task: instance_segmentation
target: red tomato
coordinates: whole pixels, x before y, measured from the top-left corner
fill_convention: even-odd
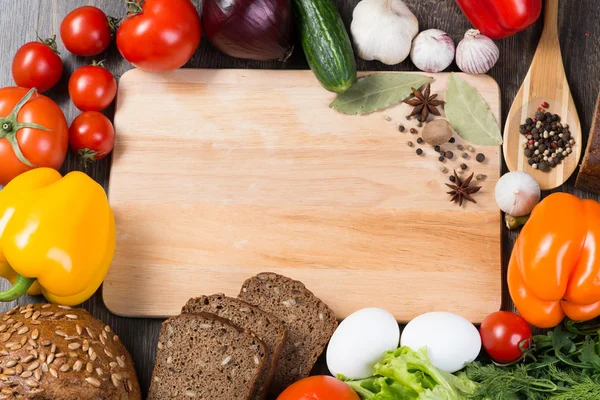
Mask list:
[[[500,311],[491,314],[484,319],[480,327],[480,333],[483,346],[490,357],[497,362],[504,364],[518,360],[523,355],[523,350],[528,349],[531,344],[532,338],[532,332],[530,327],[526,321],[520,316],[511,312]]]
[[[107,108],[115,98],[117,90],[117,84],[115,78],[107,69],[100,65],[83,66],[76,70],[71,76],[68,87],[70,97],[77,108],[83,111],[101,111]]]
[[[82,160],[84,164],[105,158],[112,150],[114,146],[115,138],[114,128],[110,120],[100,112],[93,111],[89,111],[81,114],[74,119],[69,129],[69,141],[72,151],[76,153]]]
[[[116,39],[118,48],[123,57],[138,68],[149,71],[167,71],[179,68],[189,61],[200,43],[201,31],[200,18],[191,0],[145,0],[139,13],[131,15],[124,19],[119,26]]]
[[[287,388],[276,400],[360,400],[357,394],[345,383],[329,376],[312,376],[299,381]]]
[[[111,42],[111,27],[108,18],[103,11],[98,8],[91,6],[84,6],[75,9],[66,16],[62,22],[60,28],[60,36],[67,50],[76,55],[83,56],[93,56],[104,52],[109,46]]]
[[[68,149],[68,127],[65,117],[58,105],[45,96],[37,94],[34,89],[28,90],[23,88],[10,87],[0,89],[0,133],[0,185],[4,185],[20,174],[37,167],[47,167],[59,169],[63,163]],[[15,109],[18,102],[26,98],[25,102],[19,109]],[[36,124],[46,129],[40,129],[36,128],[31,125]],[[14,111],[18,111],[11,117],[7,117]]]
[[[63,66],[61,58],[58,56],[54,39],[48,39],[42,42],[31,42],[27,43],[20,48],[15,55],[12,64],[12,73],[14,81],[18,86],[26,88],[36,88],[41,92],[47,91],[55,85],[59,80],[62,74]]]

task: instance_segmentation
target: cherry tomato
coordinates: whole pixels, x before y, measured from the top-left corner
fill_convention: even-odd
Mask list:
[[[500,311],[491,314],[484,319],[480,327],[480,333],[483,346],[490,357],[497,362],[504,364],[518,360],[522,355],[524,350],[528,349],[531,344],[532,338],[532,332],[530,327],[526,321],[520,316],[511,312]]]
[[[312,376],[299,381],[287,388],[276,400],[359,400],[358,395],[345,383],[329,376]]]
[[[200,18],[191,0],[145,0],[141,6],[122,21],[118,29],[116,37],[117,46],[123,57],[138,68],[149,71],[167,71],[179,68],[189,61],[200,43],[201,31]]]
[[[37,167],[46,167],[59,169],[63,163],[67,153],[68,145],[68,127],[65,117],[58,105],[47,97],[37,94],[34,89],[29,90],[16,87],[0,88],[0,185],[4,185],[20,174]],[[17,104],[24,98],[25,102],[19,109]],[[12,115],[12,111],[18,111]],[[41,130],[38,126],[45,128]]]
[[[114,128],[111,122],[106,116],[99,112],[93,111],[89,111],[81,114],[74,119],[69,129],[69,141],[72,151],[77,154],[86,166],[90,162],[103,159],[111,152],[114,146],[115,138]]]
[[[25,88],[35,88],[41,92],[45,92],[54,86],[59,80],[62,74],[63,66],[61,58],[58,56],[54,39],[47,39],[40,42],[31,42],[27,43],[20,48],[15,55],[12,64],[12,74],[16,85]]]
[[[70,96],[75,106],[82,111],[101,111],[107,108],[115,98],[117,90],[117,84],[115,79],[111,73],[100,64],[99,65],[85,66],[78,69],[71,75],[68,87]]]
[[[61,23],[60,30],[60,36],[67,50],[76,55],[83,56],[93,56],[104,52],[109,46],[111,42],[111,22],[104,12],[98,8],[91,6],[84,6],[75,9],[68,14]]]

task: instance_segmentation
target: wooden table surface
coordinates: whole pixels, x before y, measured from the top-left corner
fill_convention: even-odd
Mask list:
[[[595,100],[600,88],[600,29],[600,0],[560,0],[559,29],[564,62],[568,79],[581,120],[585,139],[590,128]],[[36,34],[47,37],[58,33],[61,20],[71,10],[79,6],[91,4],[99,7],[111,16],[122,17],[125,13],[124,0],[0,0],[0,86],[12,86],[11,58],[22,44],[36,39]],[[123,341],[132,355],[144,394],[146,395],[154,362],[155,347],[162,320],[120,318],[105,309],[100,292],[82,305],[96,317],[110,325]],[[527,71],[540,37],[542,24],[540,19],[532,28],[497,43],[500,49],[500,60],[490,73],[498,82],[502,90],[502,113],[504,118]],[[449,32],[457,44],[470,25],[453,0],[404,0],[419,19],[421,29],[436,28]],[[307,65],[299,45],[288,63],[272,62],[257,62],[234,59],[219,53],[205,39],[187,67],[200,68],[237,68],[306,69]],[[47,94],[62,107],[69,122],[78,114],[67,94],[68,75],[77,67],[91,63],[92,59],[73,56],[67,52],[59,40],[59,46],[65,66],[63,77],[59,84]],[[118,77],[133,66],[121,58],[114,43],[106,53],[96,58],[106,60],[105,65]],[[109,179],[110,157],[88,168],[87,173],[106,187]],[[416,70],[409,60],[392,68],[376,62],[361,61],[357,62],[359,70]],[[335,0],[345,22],[349,27],[353,10],[358,0]],[[504,271],[517,233],[503,231],[503,266]],[[573,193],[581,197],[597,197],[573,188],[575,175],[559,190]],[[61,172],[66,172],[80,168],[73,154],[69,154]],[[502,306],[508,310],[513,306],[505,289]],[[39,298],[20,298],[19,304],[44,301]],[[7,310],[15,304],[0,304],[0,310]],[[458,71],[454,63],[449,70]],[[112,116],[113,109],[109,109],[106,114]],[[324,371],[322,362],[317,368]]]

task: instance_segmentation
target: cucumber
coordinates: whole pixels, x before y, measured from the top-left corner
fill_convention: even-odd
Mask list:
[[[344,92],[356,82],[357,77],[356,64],[352,44],[341,17],[332,0],[292,0],[293,4],[295,21],[299,31],[301,42],[306,58],[311,69],[324,88],[330,91],[338,93]]]

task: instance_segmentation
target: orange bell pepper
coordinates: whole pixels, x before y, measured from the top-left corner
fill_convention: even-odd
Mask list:
[[[542,328],[550,328],[559,324],[565,316],[578,321],[590,320],[600,315],[600,203],[592,200],[583,200],[567,193],[556,193],[547,197],[535,207],[516,242],[508,267],[508,285],[511,297],[520,314],[532,325]]]

